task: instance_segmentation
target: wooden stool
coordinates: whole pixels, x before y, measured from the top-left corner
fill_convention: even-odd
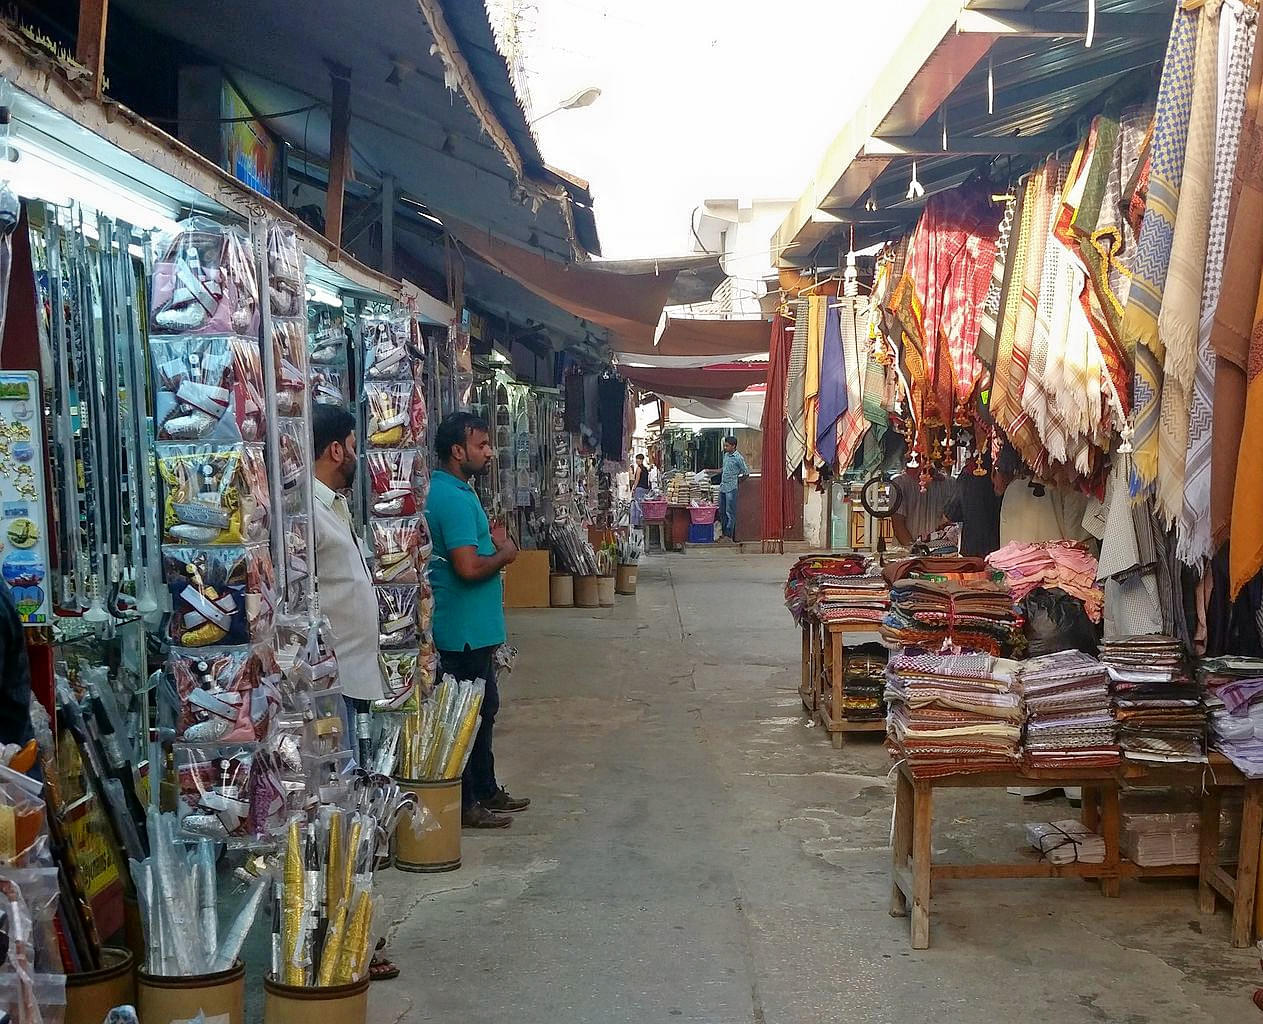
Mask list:
[[[653,520],[643,520],[642,528],[644,532],[645,542],[645,550],[648,551],[650,547],[650,530],[656,531],[658,540],[659,547],[664,553],[668,550],[665,539],[665,519]]]

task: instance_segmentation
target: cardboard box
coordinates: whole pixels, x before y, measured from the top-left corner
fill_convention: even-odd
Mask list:
[[[550,608],[550,553],[546,550],[524,550],[519,552],[517,558],[504,570],[504,599],[506,608]]]

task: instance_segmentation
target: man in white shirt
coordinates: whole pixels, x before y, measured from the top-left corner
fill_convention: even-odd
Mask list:
[[[318,582],[321,610],[330,623],[338,665],[339,679],[357,740],[368,741],[371,737],[370,703],[384,696],[379,660],[379,629],[376,597],[345,494],[355,480],[357,461],[355,418],[342,407],[315,403],[312,414],[313,442],[313,509],[316,550],[315,568]],[[368,972],[373,980],[385,980],[399,976],[399,968],[386,958],[374,955]],[[353,746],[360,758],[363,744]]]

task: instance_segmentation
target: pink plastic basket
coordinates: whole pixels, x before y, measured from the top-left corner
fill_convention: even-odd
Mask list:
[[[698,525],[713,525],[716,519],[718,511],[718,505],[703,505],[690,507],[690,511],[691,523]]]
[[[664,498],[663,499],[651,500],[645,499],[641,501],[641,508],[644,520],[659,521],[665,519],[668,506],[668,500]]]

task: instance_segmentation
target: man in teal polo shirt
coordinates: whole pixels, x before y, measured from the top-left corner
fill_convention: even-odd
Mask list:
[[[500,527],[493,533],[487,516],[469,481],[489,471],[492,455],[487,423],[466,411],[445,416],[436,433],[435,446],[439,467],[432,477],[425,511],[434,546],[429,572],[435,600],[433,631],[442,673],[464,680],[483,679],[486,685],[478,730],[462,781],[462,825],[467,828],[505,828],[512,820],[501,813],[524,810],[531,801],[512,798],[496,779],[492,746],[493,724],[500,704],[495,669],[495,654],[506,638],[500,570],[516,558],[517,548]]]

